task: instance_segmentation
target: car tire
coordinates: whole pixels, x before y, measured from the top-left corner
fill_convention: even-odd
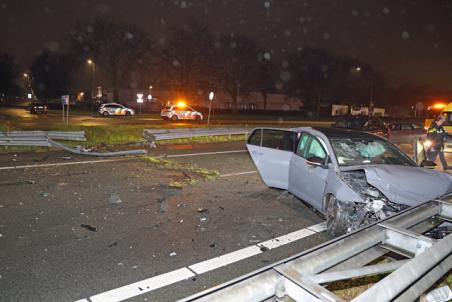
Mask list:
[[[177,115],[173,115],[171,118],[172,121],[178,121],[178,119],[179,119]]]
[[[197,122],[201,122],[201,116],[200,115],[196,115],[195,117],[195,121]]]
[[[108,111],[105,111],[101,114],[105,117],[108,117],[109,115]]]
[[[347,221],[349,214],[345,209],[343,204],[342,206],[335,197],[334,195],[328,195],[326,198],[326,215],[325,213],[326,219],[327,231],[330,235],[335,236],[339,236],[345,234],[348,230]]]
[[[131,117],[131,112],[130,111],[126,111],[125,116],[129,117],[130,115]]]

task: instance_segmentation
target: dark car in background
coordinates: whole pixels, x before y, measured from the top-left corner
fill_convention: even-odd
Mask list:
[[[365,116],[344,116],[339,118],[331,127],[337,128],[368,132],[377,135],[381,137],[388,138],[389,132],[388,126],[382,119],[378,118],[371,117]]]
[[[47,105],[42,103],[35,103],[30,105],[30,113],[33,114],[47,114],[48,110],[47,112],[48,108]]]
[[[396,144],[411,144],[415,142],[418,138],[425,139],[426,137],[426,131],[422,124],[418,124],[409,122],[396,122],[391,124],[389,128],[388,139],[392,142]]]

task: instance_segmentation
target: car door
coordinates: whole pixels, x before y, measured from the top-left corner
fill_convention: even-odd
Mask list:
[[[302,133],[298,146],[290,162],[289,177],[289,185],[288,190],[290,192],[319,210],[322,210],[322,206],[324,194],[329,168],[326,164],[327,163],[328,155],[325,144],[318,138],[308,133]],[[317,165],[313,163],[315,157],[317,163],[322,161],[325,165]]]
[[[283,189],[288,189],[289,167],[290,161],[293,155],[294,149],[297,143],[298,133],[294,131],[279,129],[263,129],[259,128],[254,130],[250,135],[247,142],[247,148],[257,168],[264,183],[268,186]]]

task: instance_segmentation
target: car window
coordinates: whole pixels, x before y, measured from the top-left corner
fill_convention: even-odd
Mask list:
[[[411,124],[402,124],[402,130],[412,130],[413,129]]]
[[[297,133],[292,131],[272,129],[263,129],[262,136],[262,147],[270,148],[294,152],[294,147],[296,143],[297,137]]]
[[[259,146],[261,145],[262,129],[255,129],[251,134],[248,139],[248,144]]]
[[[379,121],[375,120],[370,120],[365,124],[364,128],[369,130],[373,130],[381,128],[381,125]]]
[[[368,137],[370,138],[338,138],[330,139],[331,144],[340,166],[368,165],[379,164],[400,165],[415,166],[415,163],[399,150],[387,141],[381,139]]]
[[[297,150],[296,154],[302,157],[304,157],[305,152],[306,154],[307,143],[309,139],[310,135],[303,133],[300,139]]]
[[[318,139],[312,136],[311,136],[309,144],[309,146],[306,153],[305,158],[316,157],[323,159],[326,159],[327,154],[326,153],[323,147]]]

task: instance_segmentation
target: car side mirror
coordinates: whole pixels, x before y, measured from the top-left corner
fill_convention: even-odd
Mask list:
[[[318,166],[323,168],[327,168],[327,165],[328,157],[325,159],[315,156],[313,156],[306,159],[308,164],[312,166]]]
[[[423,160],[420,165],[420,167],[431,169],[433,169],[437,167],[436,163],[432,161],[428,160]]]

